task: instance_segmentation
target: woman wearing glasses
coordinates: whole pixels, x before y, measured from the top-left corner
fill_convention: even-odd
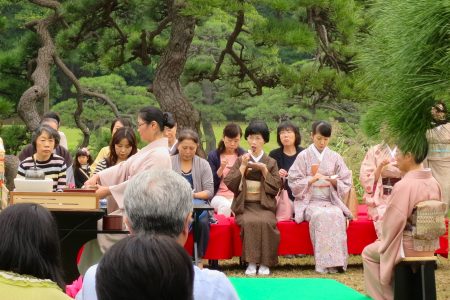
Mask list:
[[[171,169],[171,162],[168,149],[168,141],[163,135],[164,126],[166,126],[168,120],[167,115],[157,108],[153,107],[145,107],[139,111],[137,126],[137,130],[142,140],[149,144],[126,160],[110,168],[104,170],[96,174],[89,180],[85,184],[85,186],[97,186],[96,194],[101,198],[111,196],[117,204],[119,209],[123,209],[123,195],[129,179],[140,172],[154,167]]]

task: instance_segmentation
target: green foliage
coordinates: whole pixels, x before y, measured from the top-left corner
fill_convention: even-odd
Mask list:
[[[365,40],[361,53],[361,63],[365,76],[361,79],[369,85],[370,98],[376,102],[366,119],[368,124],[364,127],[373,129],[375,124],[386,123],[393,137],[404,151],[409,151],[421,156],[427,149],[425,134],[426,130],[430,128],[431,120],[430,110],[434,102],[445,95],[449,95],[449,87],[450,74],[448,66],[450,61],[449,31],[446,29],[450,20],[450,5],[444,1],[422,0],[404,0],[386,1],[374,1],[370,14],[375,16],[370,33]]]
[[[0,136],[3,141],[6,153],[16,155],[20,151],[23,146],[27,144],[30,139],[29,135],[25,126],[17,125],[2,125],[0,128]]]
[[[145,87],[139,86],[128,86],[124,79],[118,75],[113,74],[104,76],[85,78],[80,78],[80,83],[85,87],[91,90],[105,94],[115,103],[121,115],[128,116],[134,120],[135,114],[142,107],[150,105],[157,105],[152,95],[148,93]],[[84,100],[82,119],[92,131],[104,125],[108,126],[115,117],[109,106],[95,98],[88,98]],[[68,99],[53,106],[52,110],[59,112],[65,126],[74,127],[76,126],[73,116],[77,104],[75,99]]]
[[[0,96],[0,118],[3,119],[10,117],[14,111],[14,104],[10,101],[9,101],[4,98]]]

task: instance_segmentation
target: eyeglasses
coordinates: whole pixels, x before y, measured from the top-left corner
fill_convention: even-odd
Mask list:
[[[136,129],[139,129],[142,125],[146,125],[148,123],[143,122],[142,123],[138,123],[136,127]]]

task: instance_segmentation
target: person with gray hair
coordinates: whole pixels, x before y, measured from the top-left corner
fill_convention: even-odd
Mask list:
[[[124,194],[124,206],[125,212],[124,221],[132,234],[153,234],[170,236],[176,239],[179,244],[183,246],[188,238],[193,206],[192,201],[192,190],[189,183],[180,175],[171,170],[153,168],[140,173],[130,180]],[[194,266],[194,299],[239,299],[235,290],[228,278],[221,272],[213,270],[203,269]],[[97,264],[88,269],[84,277],[82,290],[76,295],[76,299],[91,300],[97,299],[95,280]]]

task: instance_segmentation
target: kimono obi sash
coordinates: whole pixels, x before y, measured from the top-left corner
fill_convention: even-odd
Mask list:
[[[450,144],[430,144],[428,156],[428,159],[438,158],[442,158],[449,157],[450,155]]]
[[[261,182],[259,181],[250,180],[246,180],[246,188],[247,186],[246,198],[245,198],[247,202],[260,202],[261,200]]]
[[[401,178],[392,178],[386,177],[388,178],[382,178],[383,190],[383,194],[386,195],[390,195],[392,191],[393,187],[397,182],[401,180]]]
[[[329,201],[330,199],[330,190],[331,184],[327,181],[322,179],[312,184],[312,199],[317,200],[324,200]]]
[[[439,239],[446,231],[445,221],[447,206],[445,203],[437,200],[428,200],[420,202],[416,205],[410,218],[408,218],[407,223],[403,232],[403,235],[412,237],[413,241],[413,247],[415,251],[434,251],[439,248]]]

